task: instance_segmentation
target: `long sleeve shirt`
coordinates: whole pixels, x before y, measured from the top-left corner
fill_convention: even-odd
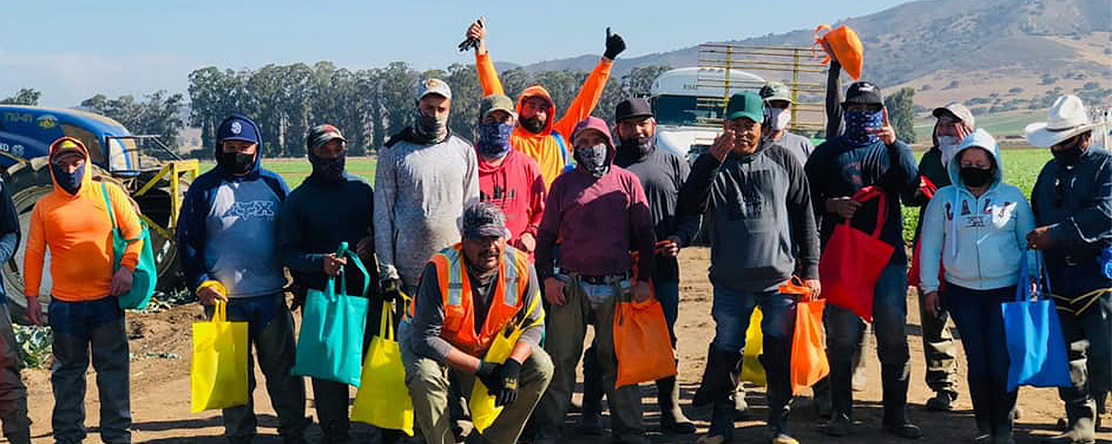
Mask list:
[[[479,200],[479,184],[476,155],[471,144],[458,137],[450,136],[436,144],[419,144],[409,140],[399,140],[381,150],[376,167],[374,202],[374,218],[375,246],[382,278],[401,278],[408,287],[416,287],[425,264],[434,253],[460,241],[457,221],[467,203]]]
[[[804,279],[818,279],[819,244],[807,178],[802,167],[792,153],[779,145],[766,144],[753,154],[745,155],[730,152],[722,163],[708,153],[702,154],[695,162],[691,175],[680,194],[684,214],[707,214],[706,221],[711,243],[711,275],[713,282],[743,291],[763,291],[774,288],[788,280],[797,269]]]
[[[639,253],[637,276],[639,280],[648,282],[653,276],[655,235],[651,216],[645,194],[636,175],[620,167],[612,166],[602,178],[596,178],[579,168],[561,175],[552,185],[546,203],[545,211],[539,231],[536,264],[538,275],[542,280],[554,275],[556,266],[565,271],[591,276],[613,275],[631,271],[632,265],[630,251],[635,250]],[[558,262],[554,254],[558,237],[561,241]]]
[[[480,197],[482,201],[493,203],[503,211],[506,217],[506,225],[511,233],[510,244],[516,246],[520,246],[519,241],[522,235],[527,233],[536,237],[544,209],[544,202],[546,194],[546,187],[535,160],[522,153],[511,150],[499,165],[491,165],[479,157],[478,162]]]

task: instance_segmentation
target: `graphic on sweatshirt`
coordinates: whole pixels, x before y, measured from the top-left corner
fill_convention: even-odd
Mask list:
[[[230,208],[225,212],[224,217],[238,217],[243,219],[262,218],[269,220],[273,220],[276,215],[275,207],[277,202],[273,201],[256,200],[245,202],[234,202]]]

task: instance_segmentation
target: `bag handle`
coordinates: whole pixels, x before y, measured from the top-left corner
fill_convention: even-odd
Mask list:
[[[781,294],[797,296],[797,302],[808,302],[812,300],[812,291],[810,287],[806,286],[798,275],[792,275],[788,283],[781,285],[778,289]]]
[[[114,208],[109,198],[107,186],[106,182],[102,181],[100,183],[101,186],[102,196],[106,205],[107,211],[110,217],[111,223],[114,231],[118,231],[118,226],[117,226],[114,214]]]
[[[814,41],[811,47],[813,53],[816,53],[814,58],[818,59],[815,49],[815,47],[821,47],[822,43],[826,38],[826,34],[828,34],[832,31],[832,27],[828,24],[823,23],[817,26],[813,31]],[[826,64],[830,62],[830,54],[825,54],[823,60],[819,63]],[[821,34],[820,36],[821,31],[826,31]]]
[[[366,268],[359,257],[357,253],[347,248],[347,243],[345,242],[341,244],[341,246],[343,251],[336,254],[339,258],[341,254],[353,261],[353,265],[363,274],[363,288],[359,295],[364,297],[368,297],[367,293],[370,287],[370,276]]]
[[[226,323],[226,304],[224,301],[217,299],[214,304],[214,313],[211,322],[216,323]]]
[[[390,301],[383,301],[382,313],[380,318],[379,337],[388,340],[394,340],[393,317],[393,307]]]
[[[1024,250],[1024,260],[1019,271],[1019,279],[1016,294],[1016,301],[1021,302],[1033,299],[1038,300],[1045,298],[1049,299],[1050,288],[1051,288],[1049,275],[1042,252],[1036,251],[1034,255],[1038,272],[1035,278],[1035,295],[1030,294],[1031,289],[1030,284],[1031,277],[1029,273],[1029,250]]]
[[[871,237],[875,238],[879,238],[887,219],[886,206],[887,197],[884,190],[877,186],[867,186],[857,191],[851,198],[856,201],[862,203],[869,201],[873,199],[878,199],[878,207],[875,227]],[[850,224],[851,220],[847,219],[844,224]]]

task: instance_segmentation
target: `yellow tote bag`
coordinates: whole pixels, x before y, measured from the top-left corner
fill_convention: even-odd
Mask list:
[[[211,321],[192,323],[193,351],[191,369],[191,389],[192,413],[198,413],[206,410],[221,409],[246,404],[248,399],[248,372],[247,368],[248,346],[248,322],[226,322],[226,304],[218,300],[215,305],[214,314]],[[220,286],[217,290],[223,292]]]
[[[480,433],[486,430],[498,417],[504,406],[496,406],[494,397],[490,395],[488,388],[476,377],[469,399],[469,408],[474,426]],[[501,364],[505,362],[511,354],[522,333],[526,328],[520,325],[538,305],[539,297],[534,297],[531,306],[524,313],[521,319],[506,326],[503,332],[495,338],[483,359],[485,362]],[[543,315],[535,323],[543,322]]]
[[[742,381],[748,381],[758,385],[763,386],[767,384],[765,372],[763,367],[760,362],[759,358],[763,350],[763,336],[761,328],[761,322],[763,318],[762,312],[759,306],[754,308],[746,334],[746,340],[743,355],[741,375],[739,379]]]
[[[360,387],[356,395],[351,415],[351,420],[370,424],[381,428],[404,431],[408,436],[414,436],[414,408],[405,381],[406,374],[401,356],[400,345],[397,341],[393,325],[393,303],[384,302],[381,315],[379,334],[373,337],[363,364]]]

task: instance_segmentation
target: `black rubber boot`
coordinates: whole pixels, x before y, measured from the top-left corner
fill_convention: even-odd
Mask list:
[[[686,417],[679,405],[679,394],[676,377],[670,377],[656,381],[658,402],[661,413],[660,425],[663,432],[675,434],[689,434],[694,433],[697,429],[690,419]]]

